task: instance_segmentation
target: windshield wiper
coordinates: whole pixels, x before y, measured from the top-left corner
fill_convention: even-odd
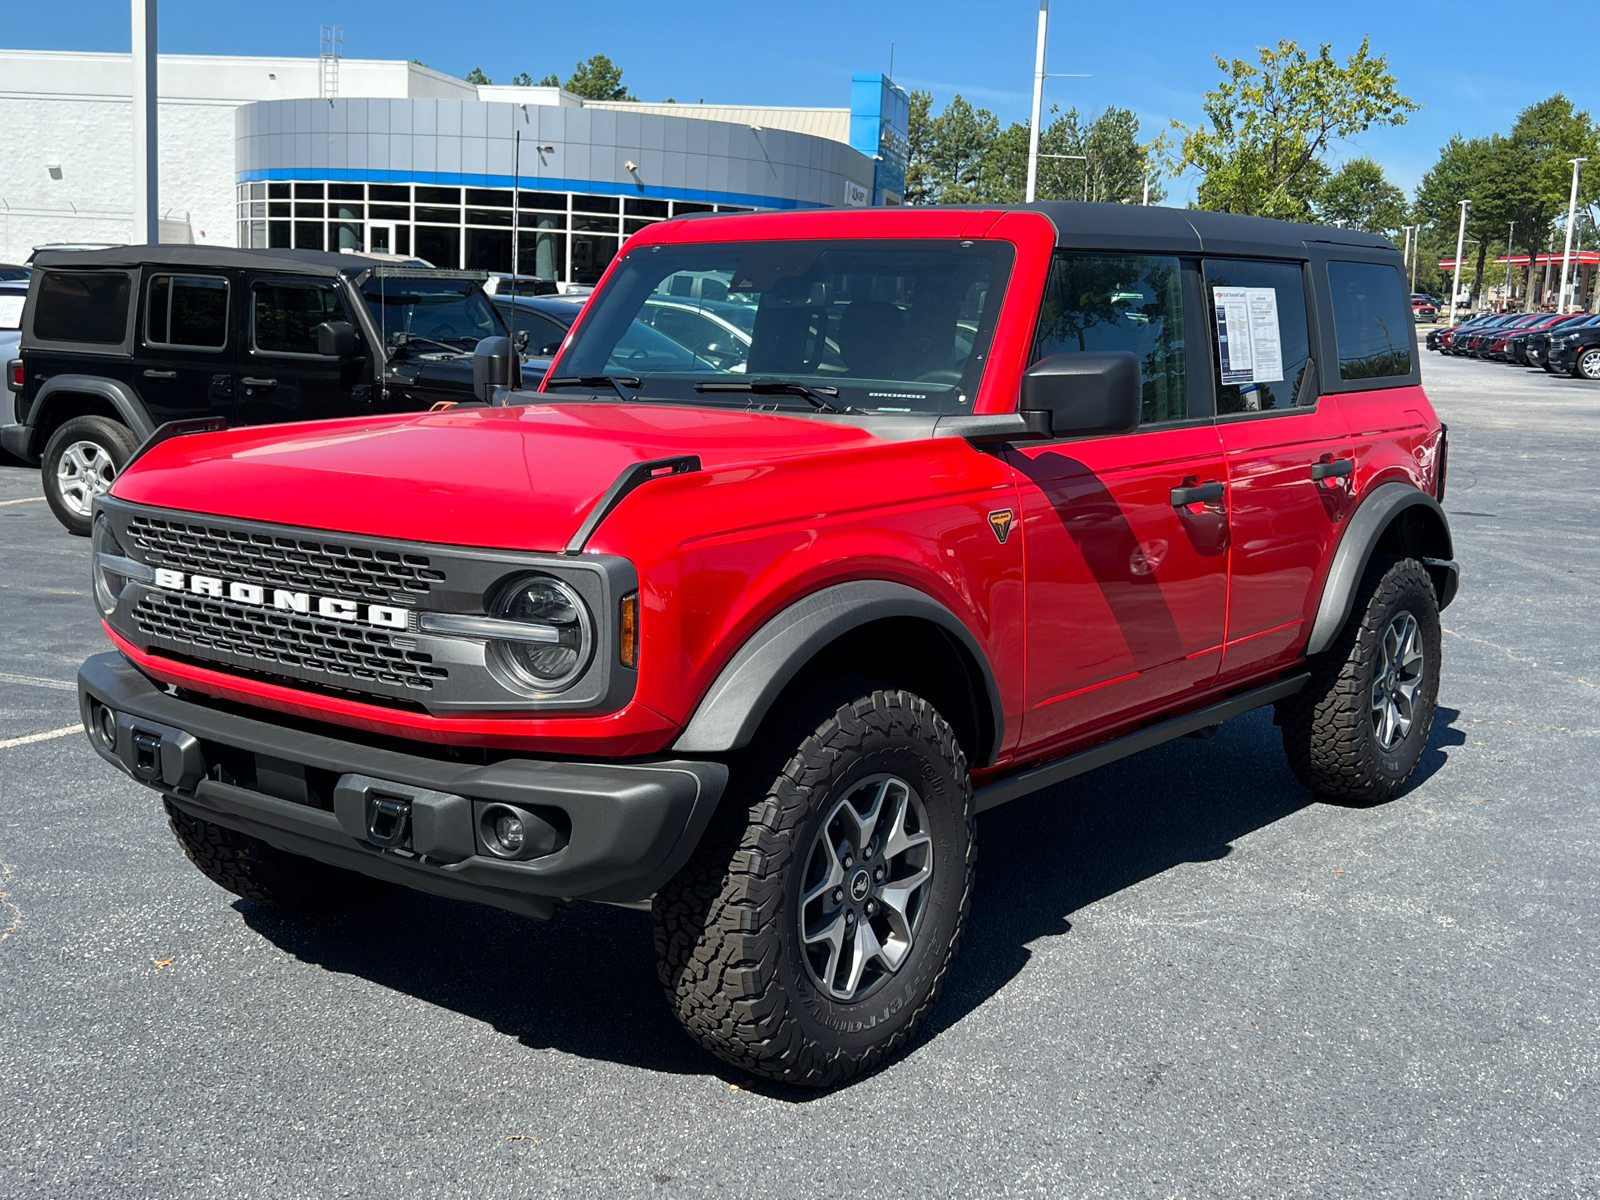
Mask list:
[[[589,388],[610,387],[625,401],[631,401],[636,398],[624,389],[642,387],[642,380],[635,376],[593,375],[583,376],[565,376],[546,379],[543,384],[544,389],[577,386]]]
[[[390,336],[390,344],[395,351],[405,351],[409,345],[416,343],[425,343],[435,346],[448,353],[458,355],[463,353],[462,349],[439,340],[415,335],[399,333]]]
[[[804,398],[820,411],[835,413],[849,412],[848,406],[842,409],[829,398],[839,396],[838,388],[825,385],[814,386],[795,381],[719,381],[701,381],[694,386],[698,392],[742,392],[760,395],[797,395]]]

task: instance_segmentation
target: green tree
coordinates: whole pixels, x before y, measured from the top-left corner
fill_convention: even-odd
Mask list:
[[[513,86],[528,87],[533,85],[533,80],[530,74],[524,71],[516,74],[513,78],[512,82]]]
[[[561,86],[570,92],[586,99],[617,101],[632,101],[637,100],[622,83],[623,69],[615,65],[605,54],[595,54],[585,61],[578,63],[574,72]],[[541,82],[546,86],[558,85],[555,76],[551,75]]]
[[[476,66],[469,71],[465,77],[465,82],[477,85],[492,85],[492,80],[484,73],[480,67]]]
[[[1338,63],[1325,43],[1314,58],[1292,40],[1281,40],[1276,47],[1259,47],[1258,63],[1215,56],[1225,78],[1204,96],[1203,107],[1209,121],[1191,129],[1174,121],[1174,132],[1183,134],[1169,168],[1174,175],[1193,168],[1202,174],[1197,203],[1203,208],[1301,220],[1312,216],[1314,200],[1329,172],[1323,160],[1333,140],[1349,137],[1372,127],[1403,124],[1420,106],[1399,92],[1385,56],[1370,54],[1370,39],[1364,38],[1357,52]]]
[[[975,203],[985,201],[985,160],[1000,131],[998,118],[987,109],[975,109],[958,93],[934,122],[930,161],[931,170],[938,183],[938,202],[948,204]]]
[[[907,166],[904,201],[908,206],[937,203],[937,188],[931,161],[934,132],[933,118],[931,112],[932,94],[924,90],[914,90],[909,95]]]
[[[1409,218],[1409,205],[1404,191],[1387,180],[1380,164],[1370,157],[1357,157],[1347,161],[1324,182],[1314,201],[1315,216],[1322,222],[1384,235],[1392,239],[1398,236]]]

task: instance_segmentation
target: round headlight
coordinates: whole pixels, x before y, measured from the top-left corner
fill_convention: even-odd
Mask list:
[[[490,661],[498,667],[503,682],[520,691],[536,693],[556,692],[572,684],[588,666],[594,647],[593,625],[589,610],[574,589],[559,580],[541,574],[518,577],[498,593],[490,609],[493,617],[529,625],[528,640],[496,640],[489,643]]]
[[[103,564],[102,555],[122,559],[127,557],[125,552],[115,538],[108,520],[102,515],[95,518],[92,541],[92,569],[93,591],[97,605],[103,616],[109,619],[114,612],[126,579],[109,571]]]

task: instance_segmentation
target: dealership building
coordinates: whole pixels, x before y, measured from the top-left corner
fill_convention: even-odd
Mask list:
[[[161,240],[227,246],[367,250],[422,257],[439,266],[530,273],[570,283],[593,283],[627,235],[653,221],[689,213],[899,204],[904,187],[908,101],[905,92],[880,73],[852,76],[848,108],[812,108],[590,101],[555,87],[474,85],[414,63],[336,58],[265,58],[161,55],[158,68]],[[0,160],[0,261],[20,261],[41,244],[79,242],[118,243],[133,238],[132,64],[129,54],[0,51],[0,119],[9,152]]]

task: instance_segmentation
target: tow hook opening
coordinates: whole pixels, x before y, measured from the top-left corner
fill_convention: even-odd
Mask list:
[[[161,738],[159,734],[135,728],[132,735],[132,745],[133,755],[132,770],[141,780],[160,782],[162,774],[161,751]]]
[[[405,841],[409,831],[411,808],[410,800],[376,794],[368,796],[367,817],[367,840],[378,847],[386,849],[399,848]]]

